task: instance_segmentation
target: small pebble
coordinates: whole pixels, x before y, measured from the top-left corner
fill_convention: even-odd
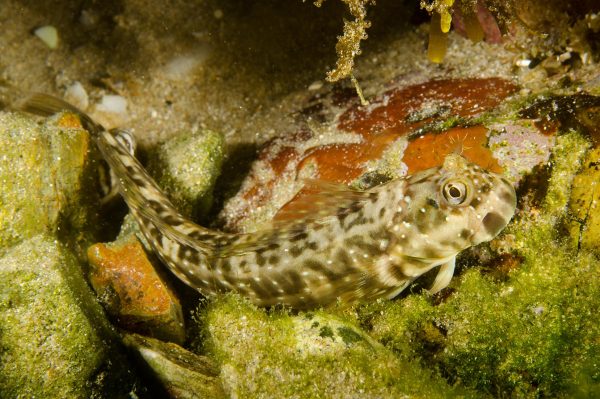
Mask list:
[[[312,83],[311,83],[308,88],[309,91],[315,91],[321,89],[323,86],[323,82],[321,81],[316,81]]]
[[[97,25],[99,19],[98,15],[94,12],[89,10],[83,10],[80,15],[79,20],[79,21],[83,26],[84,28],[89,29],[90,29]]]
[[[210,46],[206,44],[200,44],[197,48],[197,50],[192,53],[185,54],[174,58],[166,64],[164,70],[167,77],[173,80],[180,80],[192,74],[195,69],[207,59],[210,53]]]
[[[97,106],[97,110],[103,112],[119,114],[125,114],[127,110],[127,101],[124,97],[117,95],[105,95],[101,98],[101,102]]]
[[[87,93],[84,87],[78,80],[73,83],[66,89],[65,96],[65,100],[82,110],[86,110],[89,104],[89,98]]]
[[[531,64],[531,60],[529,59],[521,59],[516,61],[516,65],[520,67],[527,67]]]
[[[34,30],[34,34],[40,39],[51,49],[57,49],[59,42],[58,32],[56,28],[50,25],[46,25],[38,28]]]

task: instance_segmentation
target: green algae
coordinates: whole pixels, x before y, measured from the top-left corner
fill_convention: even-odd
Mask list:
[[[441,378],[413,363],[399,359],[350,321],[319,310],[308,314],[291,315],[284,311],[266,311],[255,307],[237,295],[231,294],[216,298],[199,312],[199,321],[202,326],[203,350],[213,356],[221,366],[221,378],[227,393],[235,397],[300,397],[304,398],[321,397],[401,397],[413,395],[430,398],[467,397],[472,396],[469,392],[448,386]]]
[[[97,183],[97,166],[89,134],[82,128],[72,114],[60,113],[39,123],[28,117],[15,113],[0,113],[0,140],[3,150],[0,163],[0,270],[0,397],[126,397],[135,383],[124,358],[116,349],[117,336],[110,326],[83,277],[79,260],[83,259],[85,249],[98,230],[99,189]]]
[[[160,145],[151,152],[148,167],[149,172],[156,178],[157,182],[169,195],[175,205],[182,214],[197,219],[203,216],[210,208],[213,199],[212,192],[215,182],[220,172],[224,156],[224,140],[221,134],[208,130],[198,132],[182,134]]]
[[[132,392],[134,382],[127,370],[125,360],[115,352],[115,334],[111,329],[94,297],[82,276],[77,260],[71,252],[52,238],[44,236],[37,236],[10,249],[0,261],[0,397],[123,397]]]
[[[564,390],[564,385],[570,376],[570,369],[591,354],[585,348],[600,331],[590,317],[595,304],[590,300],[598,295],[600,287],[597,283],[584,284],[580,282],[589,276],[593,259],[588,255],[573,258],[573,253],[563,247],[540,255],[535,260],[527,259],[507,283],[498,286],[474,271],[465,274],[462,279],[460,289],[453,298],[439,309],[449,317],[444,323],[447,329],[447,342],[444,352],[440,356],[442,363],[450,374],[481,389],[489,390],[497,394],[554,396]]]
[[[361,335],[354,330],[350,328],[344,326],[337,328],[337,332],[340,337],[346,345],[350,345],[361,341],[364,339]]]
[[[552,241],[526,243],[539,250],[535,258],[527,258],[518,271],[512,273],[507,282],[499,284],[476,270],[470,270],[461,276],[455,292],[447,301],[436,308],[425,295],[411,297],[392,303],[375,316],[368,312],[372,335],[403,358],[420,360],[425,366],[438,370],[452,382],[475,388],[481,392],[503,397],[553,397],[560,396],[567,397],[581,386],[576,381],[586,381],[586,390],[598,394],[600,390],[600,375],[596,366],[600,361],[598,343],[600,328],[594,318],[600,292],[600,285],[596,279],[590,278],[597,270],[597,259],[588,253],[576,253],[564,246],[557,246]]]
[[[334,333],[332,329],[328,326],[324,326],[320,328],[319,332],[319,336],[325,338],[325,337],[332,338],[333,340],[334,334]],[[313,322],[317,324],[313,324],[315,327],[318,326],[318,322]]]
[[[60,114],[39,125],[32,119],[15,113],[0,113],[0,146],[3,150],[0,162],[0,251],[38,234],[43,233],[55,234],[74,243],[84,243],[95,230],[96,222],[96,210],[98,203],[98,190],[95,182],[95,166],[88,154],[91,139],[85,130],[75,127],[66,127],[61,125],[61,119],[69,114]]]

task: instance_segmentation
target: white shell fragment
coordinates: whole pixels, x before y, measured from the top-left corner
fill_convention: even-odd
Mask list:
[[[54,26],[48,25],[37,28],[34,30],[34,34],[40,39],[51,49],[57,49],[59,42],[59,38],[57,29]]]
[[[323,82],[319,80],[310,84],[308,88],[309,91],[316,91],[322,88],[323,86]]]
[[[85,110],[89,105],[89,98],[87,93],[84,87],[79,81],[76,81],[68,87],[65,92],[65,100],[74,105],[81,110]]]
[[[193,75],[194,71],[209,57],[211,50],[209,45],[204,43],[200,43],[195,51],[186,54],[180,55],[172,59],[165,65],[164,70],[166,77],[172,80],[182,80],[188,78]]]
[[[125,114],[127,110],[127,101],[124,97],[117,95],[105,95],[101,98],[101,102],[96,107],[98,111],[106,113]]]

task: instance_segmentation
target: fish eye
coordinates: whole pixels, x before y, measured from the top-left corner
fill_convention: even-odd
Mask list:
[[[453,181],[445,184],[442,191],[443,195],[447,202],[451,205],[460,205],[464,202],[467,197],[467,188],[465,184],[459,181]]]

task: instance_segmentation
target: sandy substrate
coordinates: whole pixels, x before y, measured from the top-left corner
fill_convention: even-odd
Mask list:
[[[335,33],[341,24],[341,18],[333,23],[327,22],[326,13],[310,4],[293,4],[288,10],[272,3],[249,5],[234,1],[218,6],[218,2],[144,2],[138,1],[106,2],[86,8],[87,2],[28,2],[6,0],[0,9],[0,23],[2,30],[0,37],[0,72],[3,85],[11,88],[4,96],[12,100],[21,96],[19,92],[40,91],[62,96],[73,83],[80,82],[89,96],[88,112],[108,126],[124,125],[132,128],[142,145],[148,145],[182,131],[206,126],[223,133],[231,140],[253,141],[278,131],[285,122],[289,122],[293,100],[281,106],[282,99],[295,90],[304,88],[323,76],[326,70],[325,64],[334,60]],[[127,111],[122,114],[100,112],[96,106],[104,95],[120,95],[127,100]],[[44,24],[57,27],[60,43],[53,51],[31,32]],[[314,48],[310,39],[319,23],[323,26],[329,24],[329,38]],[[293,19],[299,12],[307,15],[302,21]]]
[[[3,85],[11,88],[3,98],[15,99],[30,91],[42,91],[63,97],[75,82],[80,82],[89,97],[88,112],[108,126],[129,126],[144,147],[185,130],[207,127],[224,133],[229,142],[261,142],[288,129],[296,121],[294,113],[315,89],[329,90],[324,74],[335,62],[335,42],[345,16],[343,7],[335,2],[326,2],[320,9],[307,2],[220,2],[214,1],[192,2],[177,0],[168,2],[114,1],[90,5],[86,2],[62,2],[5,0],[0,10],[0,49],[0,72]],[[451,36],[447,61],[442,67],[429,63],[426,58],[426,27],[416,28],[403,23],[406,7],[382,3],[374,10],[373,25],[356,68],[355,74],[368,97],[380,91],[382,86],[394,79],[411,79],[418,75],[433,76],[437,75],[514,76],[514,61],[520,56],[495,45],[474,44],[456,35]],[[57,49],[51,49],[32,33],[35,28],[47,25],[56,27],[60,39]],[[127,101],[125,113],[104,112],[98,106],[104,95],[120,95]]]

